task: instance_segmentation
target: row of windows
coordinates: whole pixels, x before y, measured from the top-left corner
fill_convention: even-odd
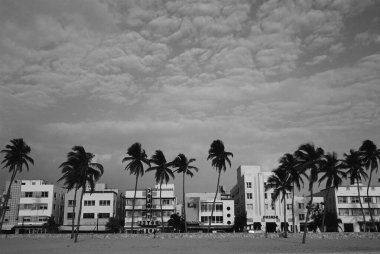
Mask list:
[[[111,201],[109,200],[99,200],[99,206],[109,206],[111,205]],[[84,200],[84,206],[95,206],[95,200]],[[75,202],[75,200],[68,200],[68,206],[70,207],[74,206]]]
[[[49,192],[45,191],[41,192],[23,192],[21,193],[21,197],[27,197],[42,198],[49,197]]]
[[[213,203],[209,203],[203,202],[201,204],[201,212],[211,212],[213,207]],[[223,211],[223,203],[215,203],[214,211],[217,212],[219,212]]]
[[[162,205],[170,205],[174,204],[174,199],[162,199]],[[146,200],[136,199],[135,201],[135,205],[139,206],[140,205],[146,205]],[[158,199],[154,199],[152,203],[152,204],[159,205],[160,205],[160,200]],[[127,199],[126,202],[127,205],[133,205],[133,199]]]
[[[44,222],[48,221],[49,217],[45,216],[27,216],[20,218],[20,221],[23,222]]]
[[[47,210],[48,208],[48,204],[20,204],[19,207],[20,210]]]
[[[217,223],[222,224],[223,222],[223,216],[213,216],[212,219],[212,223]],[[201,222],[206,223],[208,223],[210,221],[211,217],[212,216],[201,216]]]
[[[346,216],[362,216],[362,211],[360,208],[339,208],[338,210],[339,215]],[[380,215],[380,209],[378,208],[371,208],[372,215]],[[369,216],[370,215],[368,207],[364,209],[364,214]]]
[[[135,211],[134,213],[134,217],[146,217],[147,215],[147,213],[146,211]],[[173,211],[162,211],[163,217],[170,217],[173,213]],[[154,217],[161,217],[161,212],[159,211],[153,211],[155,212],[148,213],[149,214]],[[126,211],[126,217],[132,217],[132,211]]]
[[[83,218],[86,219],[94,219],[95,217],[95,213],[83,213]],[[97,216],[97,218],[110,218],[110,213],[98,213]],[[69,213],[67,213],[67,219],[72,219],[73,217],[73,213],[71,212]],[[75,216],[75,213],[74,214]]]
[[[338,196],[338,203],[360,203],[359,197],[357,196]],[[376,196],[378,197],[361,197],[363,202],[366,203],[380,203],[380,197]]]
[[[291,198],[291,194],[289,193],[286,194],[286,199],[290,199]],[[264,198],[267,199],[268,199],[268,195],[267,194],[269,193],[264,193]],[[272,201],[274,197],[274,193],[270,193],[271,195],[271,199]]]

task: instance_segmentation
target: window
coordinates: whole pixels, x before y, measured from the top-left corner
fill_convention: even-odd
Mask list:
[[[84,206],[95,206],[95,200],[85,200],[84,202]]]
[[[215,207],[215,211],[219,211],[219,212],[223,211],[223,204],[216,204]]]
[[[364,202],[367,203],[372,203],[372,197],[364,197]]]
[[[347,197],[345,196],[338,196],[338,203],[347,203]]]
[[[350,215],[349,214],[349,209],[347,208],[339,208],[339,215],[346,216]]]
[[[376,197],[376,203],[380,203],[380,197]]]
[[[23,217],[23,222],[31,222],[31,217]]]
[[[247,193],[247,199],[252,199],[252,193]]]
[[[355,196],[351,196],[351,203],[359,203],[359,197]]]
[[[25,197],[33,197],[33,192],[25,192]]]
[[[286,195],[286,199],[290,199],[291,198],[290,193],[287,193]]]
[[[163,205],[170,205],[170,200],[168,199],[163,199],[162,202]]]
[[[41,195],[41,197],[48,197],[48,192],[42,192]]]
[[[247,210],[253,210],[253,204],[247,204]]]
[[[292,204],[287,204],[287,210],[291,210],[292,208]]]
[[[96,218],[110,218],[110,213],[98,213],[98,217]]]
[[[273,202],[271,205],[271,210],[274,210],[275,208],[275,206]]]
[[[75,204],[75,200],[68,200],[68,207],[73,207]]]
[[[100,200],[99,202],[99,206],[110,206],[110,200]]]
[[[267,199],[267,193],[263,194],[265,195],[265,199]]]
[[[246,188],[252,188],[252,183],[250,182],[246,182]]]
[[[75,218],[75,213],[70,212],[68,213],[67,214],[67,219],[70,219]]]
[[[39,210],[47,210],[48,208],[48,204],[39,204],[38,207]]]
[[[305,214],[299,214],[299,220],[305,220]]]
[[[83,218],[88,219],[93,219],[94,217],[94,213],[83,213]]]
[[[40,222],[48,221],[48,217],[39,217],[38,220]]]
[[[275,199],[274,198],[274,193],[271,193],[271,200]]]
[[[299,210],[300,209],[305,209],[305,207],[304,203],[298,203]]]
[[[352,216],[361,216],[362,214],[361,209],[357,208],[350,209],[352,210]]]

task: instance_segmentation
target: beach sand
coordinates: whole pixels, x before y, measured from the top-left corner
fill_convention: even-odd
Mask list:
[[[16,238],[0,239],[0,254],[14,253],[63,254],[86,253],[90,254],[105,253],[115,254],[120,253],[153,253],[157,254],[182,253],[186,254],[195,253],[208,253],[212,254],[237,253],[349,253],[380,253],[380,243],[379,239],[340,239],[336,240],[326,239],[308,239],[306,244],[301,244],[300,239],[292,238],[285,239],[283,238],[271,239],[259,238],[255,239],[243,238],[204,239],[186,238],[164,238],[166,239],[141,237],[131,238],[92,238],[87,236],[83,237],[79,236],[78,243],[74,243],[70,238]]]

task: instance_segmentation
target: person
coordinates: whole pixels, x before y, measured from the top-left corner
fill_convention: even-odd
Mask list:
[[[156,238],[156,230],[155,228],[153,232],[154,234],[154,238]]]

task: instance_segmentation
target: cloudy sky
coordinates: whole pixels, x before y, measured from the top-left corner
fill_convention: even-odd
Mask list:
[[[222,176],[222,183],[228,190],[236,181],[236,167],[241,164],[261,165],[264,171],[272,170],[281,154],[293,151],[302,143],[311,141],[329,151],[336,151],[340,156],[351,148],[358,148],[364,139],[371,139],[380,146],[380,1],[323,0],[313,1],[189,0],[184,1],[102,0],[0,0],[0,143],[2,148],[13,138],[23,137],[31,147],[35,165],[28,173],[23,173],[20,178],[45,179],[54,183],[60,175],[58,168],[73,145],[82,145],[104,165],[106,171],[101,181],[119,189],[133,188],[134,180],[123,168],[121,161],[128,147],[135,142],[141,142],[149,156],[157,149],[161,149],[170,161],[180,152],[196,159],[200,172],[188,182],[188,191],[214,191],[217,174],[206,159],[211,142],[216,139],[224,140],[226,150],[234,153],[232,168]],[[154,185],[152,174],[145,174],[140,186]],[[1,189],[10,175],[5,169],[0,172]],[[176,188],[181,189],[180,177],[176,177]]]

